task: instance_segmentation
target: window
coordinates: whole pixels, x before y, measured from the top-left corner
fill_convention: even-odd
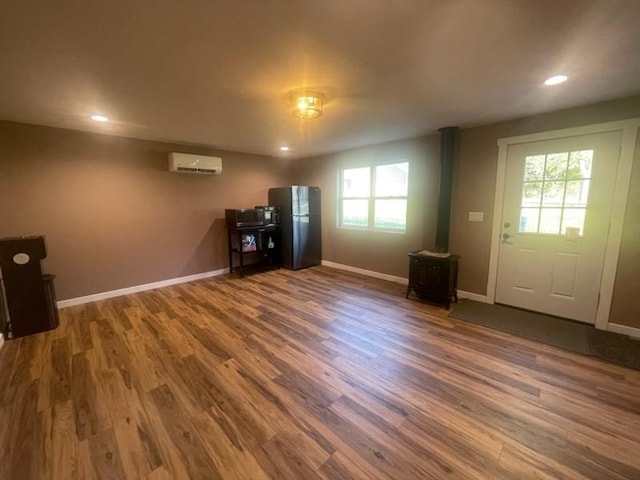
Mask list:
[[[524,233],[551,234],[565,234],[572,230],[578,235],[584,235],[584,229],[590,182],[592,170],[593,150],[577,151],[527,156],[525,162],[520,213],[519,232]]]
[[[345,169],[340,170],[339,175],[338,222],[340,227],[370,229],[404,232],[406,228],[406,221],[409,162],[398,163]]]

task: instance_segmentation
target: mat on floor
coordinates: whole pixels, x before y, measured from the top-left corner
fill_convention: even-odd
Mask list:
[[[633,368],[640,369],[640,341],[621,334],[600,330],[586,324],[497,304],[489,304],[465,299],[452,306],[450,317],[475,323],[518,336],[579,353],[596,357]]]

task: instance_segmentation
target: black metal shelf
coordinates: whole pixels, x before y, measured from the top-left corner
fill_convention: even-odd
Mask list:
[[[237,272],[242,277],[250,271],[263,270],[269,268],[279,268],[282,264],[280,237],[280,225],[272,225],[245,227],[227,227],[228,239],[229,269],[231,273]]]

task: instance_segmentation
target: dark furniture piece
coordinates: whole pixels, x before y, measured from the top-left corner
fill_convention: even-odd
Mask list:
[[[419,298],[438,303],[445,304],[448,310],[452,298],[457,303],[457,277],[459,256],[453,255],[443,258],[419,254],[419,251],[409,252],[409,281],[406,293],[407,299],[412,288]]]
[[[321,240],[321,193],[319,187],[307,186],[288,186],[290,187],[270,188],[268,194],[269,204],[279,208],[279,220],[282,230],[282,251],[283,267],[288,269],[295,270],[321,264],[322,253]]]
[[[53,281],[54,275],[43,275],[40,263],[47,255],[43,236],[32,236],[30,237],[13,237],[0,239],[0,267],[2,271],[1,292],[4,298],[3,305],[4,312],[8,318],[3,326],[3,330],[9,338],[21,337],[56,328],[59,322],[54,285]]]
[[[280,227],[276,225],[267,225],[263,226],[243,227],[227,227],[228,237],[228,244],[229,266],[230,273],[236,272],[242,277],[251,270],[270,268],[279,268],[282,263],[280,240]]]

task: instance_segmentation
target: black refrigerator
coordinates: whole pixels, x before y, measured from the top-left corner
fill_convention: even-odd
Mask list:
[[[290,186],[269,189],[269,205],[279,207],[279,214],[282,238],[282,255],[284,268],[295,270],[321,264],[321,197],[319,188],[310,186]]]

